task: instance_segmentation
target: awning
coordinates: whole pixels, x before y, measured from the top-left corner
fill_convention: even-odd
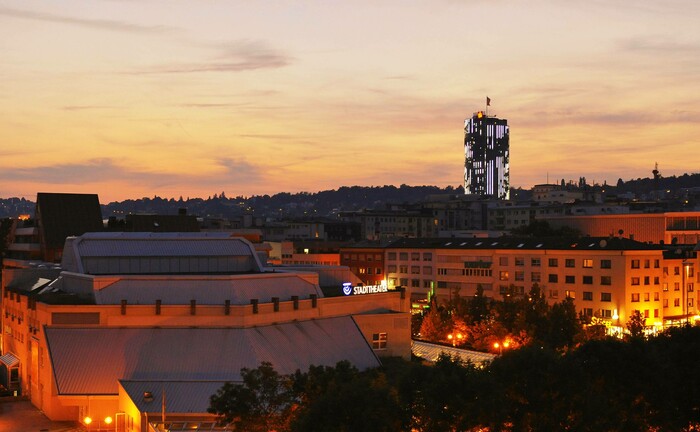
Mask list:
[[[11,353],[8,353],[1,356],[0,357],[0,363],[4,364],[8,369],[12,367],[17,366],[19,363],[19,358],[15,356],[15,355]]]

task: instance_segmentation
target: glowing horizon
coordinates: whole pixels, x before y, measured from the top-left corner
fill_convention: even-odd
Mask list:
[[[0,78],[0,197],[35,198],[38,192],[97,193],[103,203],[141,197],[205,197],[223,191],[229,196],[322,191],[347,186],[426,185],[459,187],[464,182],[463,121],[491,101],[488,114],[507,119],[510,129],[510,178],[513,188],[585,177],[590,184],[649,177],[656,162],[663,177],[693,173],[700,167],[700,30],[695,23],[700,4],[689,0],[673,0],[659,5],[636,0],[575,2],[494,0],[490,2],[456,0],[384,2],[269,2],[103,1],[17,2],[0,0]]]

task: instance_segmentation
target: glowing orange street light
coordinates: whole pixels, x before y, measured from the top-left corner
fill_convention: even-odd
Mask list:
[[[501,355],[504,347],[505,348],[507,349],[509,346],[509,342],[510,341],[506,340],[502,342],[504,343],[495,342],[493,346],[494,346],[494,348],[499,350],[499,355]]]
[[[111,424],[113,420],[111,416],[107,416],[104,420],[104,423],[107,425]]]
[[[455,347],[457,343],[460,343],[461,345],[461,340],[463,339],[463,335],[460,333],[455,334],[457,335],[449,334],[447,335],[447,339],[452,342],[453,347]]]

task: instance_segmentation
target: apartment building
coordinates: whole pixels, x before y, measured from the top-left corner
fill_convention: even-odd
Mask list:
[[[633,311],[638,310],[647,318],[647,325],[662,326],[695,316],[697,310],[694,295],[696,256],[671,262],[670,258],[665,258],[663,247],[622,238],[590,237],[574,241],[559,239],[525,239],[507,238],[485,239],[401,239],[390,244],[385,251],[387,286],[405,286],[413,300],[424,298],[433,288],[439,299],[448,299],[457,292],[462,296],[472,296],[480,285],[488,297],[501,298],[505,295],[521,295],[527,293],[535,283],[540,287],[550,303],[556,303],[568,297],[574,299],[579,313],[607,320],[611,325],[624,326]]]

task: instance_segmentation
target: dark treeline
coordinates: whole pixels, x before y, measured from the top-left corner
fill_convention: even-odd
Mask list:
[[[237,430],[256,431],[445,431],[692,431],[700,425],[700,363],[696,360],[700,349],[700,327],[672,328],[652,338],[606,339],[589,341],[564,352],[532,344],[506,353],[481,368],[444,356],[433,365],[387,358],[381,368],[360,372],[344,361],[333,367],[312,367],[306,372],[279,376],[268,363],[251,370],[243,369],[243,385],[228,384],[211,397],[210,412],[220,414],[222,423],[232,423]]]
[[[272,195],[263,195],[227,197],[225,192],[218,192],[205,198],[175,197],[146,197],[105,204],[102,207],[104,217],[115,216],[119,217],[129,213],[177,214],[179,209],[186,208],[189,214],[200,216],[235,217],[244,214],[251,214],[269,217],[312,217],[332,215],[339,211],[349,211],[363,209],[378,209],[390,204],[418,203],[433,194],[463,194],[463,186],[442,188],[435,186],[396,186],[386,185],[373,187],[354,186],[311,193],[310,192],[290,193],[283,192]],[[668,197],[680,199],[684,197],[680,190],[686,188],[700,187],[700,174],[685,174],[681,176],[660,177],[657,181],[651,178],[623,180],[619,179],[615,185],[597,185],[585,186],[600,191],[606,195],[616,195],[631,192],[640,196],[649,194],[655,190],[670,190]],[[21,198],[0,199],[0,218],[9,217],[16,217],[20,214],[34,214],[34,202]],[[529,190],[514,187],[511,191],[511,198],[519,200],[528,200],[531,195]]]

